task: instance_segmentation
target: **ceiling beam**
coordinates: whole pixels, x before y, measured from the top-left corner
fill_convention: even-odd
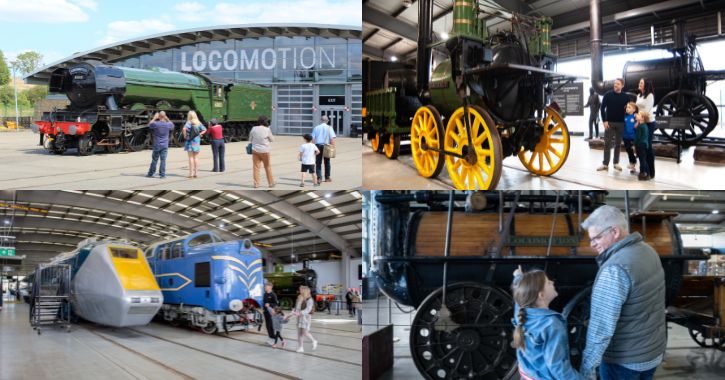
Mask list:
[[[348,244],[346,240],[327,226],[321,223],[316,219],[297,207],[293,204],[279,198],[271,193],[258,191],[229,191],[236,195],[254,202],[259,205],[264,205],[265,208],[273,210],[278,214],[286,217],[297,224],[303,226],[323,239],[342,252],[348,254],[356,253],[356,249]]]
[[[417,42],[417,26],[411,25],[383,12],[363,4],[363,22],[365,22],[373,25],[380,29],[386,30],[411,41]]]

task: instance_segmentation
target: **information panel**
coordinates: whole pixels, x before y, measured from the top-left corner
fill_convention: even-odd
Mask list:
[[[555,101],[566,115],[579,116],[584,116],[583,101],[583,83],[579,82],[566,84],[553,94],[552,101]]]

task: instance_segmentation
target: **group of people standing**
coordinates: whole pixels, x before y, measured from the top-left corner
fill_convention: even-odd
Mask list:
[[[274,348],[278,347],[283,348],[286,346],[284,339],[281,335],[283,324],[287,323],[292,316],[297,316],[297,322],[298,347],[296,351],[300,353],[304,352],[304,342],[305,338],[309,338],[312,343],[312,349],[314,350],[318,347],[318,342],[310,332],[312,320],[311,315],[313,311],[314,301],[312,297],[310,288],[304,285],[299,287],[299,294],[296,300],[295,305],[291,313],[286,316],[280,307],[271,282],[265,281],[265,292],[263,296],[263,314],[269,339],[267,343]]]
[[[558,296],[554,284],[543,270],[515,271],[512,289],[515,304],[514,319],[514,345],[516,349],[520,375],[523,380],[595,379],[598,370],[600,380],[631,379],[650,380],[663,360],[667,340],[665,306],[665,275],[660,259],[656,251],[646,243],[638,232],[629,233],[627,218],[619,209],[611,206],[600,206],[581,224],[589,236],[590,244],[598,254],[596,258],[599,267],[592,289],[586,344],[579,370],[575,369],[570,362],[567,323],[561,314],[549,309],[550,302]]]
[[[182,137],[184,141],[184,149],[187,153],[189,172],[187,178],[192,179],[198,177],[199,157],[202,136],[208,133],[210,137],[213,159],[213,167],[212,172],[225,172],[225,144],[223,134],[223,126],[215,119],[211,119],[208,129],[203,125],[195,111],[188,111],[187,120],[182,129]],[[330,157],[323,157],[323,152],[326,145],[335,146],[336,135],[332,127],[328,125],[329,121],[328,117],[323,115],[321,119],[322,123],[313,128],[310,134],[305,134],[302,139],[306,142],[300,145],[298,158],[301,163],[301,179],[300,186],[304,187],[305,172],[312,173],[313,186],[319,186],[322,181],[331,182],[331,166]],[[254,188],[258,188],[260,184],[260,172],[263,166],[269,188],[275,187],[276,183],[273,176],[271,161],[271,143],[275,140],[269,125],[269,119],[265,116],[259,116],[257,125],[251,129],[249,137],[250,142],[246,152],[252,156],[253,182]],[[158,165],[159,178],[166,178],[166,159],[168,155],[169,135],[174,129],[174,125],[169,119],[164,111],[158,111],[149,123],[149,129],[153,136],[152,161],[146,176],[154,177]]]
[[[644,181],[653,179],[655,175],[655,157],[652,145],[654,131],[656,127],[654,109],[654,94],[652,82],[646,78],[642,78],[639,82],[636,102],[627,94],[622,91],[624,84],[623,79],[617,78],[614,82],[613,88],[604,95],[600,103],[599,98],[592,87],[590,91],[590,96],[585,106],[590,106],[589,131],[589,139],[600,137],[597,119],[600,115],[604,126],[604,151],[602,164],[598,167],[596,171],[605,171],[609,169],[610,158],[613,163],[613,168],[618,171],[622,171],[623,167],[619,164],[621,144],[624,142],[629,161],[628,169],[632,175],[638,175],[638,179]],[[640,169],[637,173],[636,164],[639,158]],[[611,157],[611,149],[614,148],[614,156]]]

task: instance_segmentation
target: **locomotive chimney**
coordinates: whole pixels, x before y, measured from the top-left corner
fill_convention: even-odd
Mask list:
[[[416,72],[417,80],[417,93],[422,96],[428,89],[429,75],[431,55],[431,49],[429,46],[431,42],[432,26],[432,0],[419,0],[419,11],[418,16],[419,24],[418,29],[417,52]]]
[[[682,51],[686,49],[685,20],[672,20],[673,30],[673,49]]]
[[[603,82],[603,71],[602,28],[602,19],[599,0],[590,0],[590,25],[591,47],[591,76],[592,86],[598,94],[602,95],[613,86],[613,81]]]

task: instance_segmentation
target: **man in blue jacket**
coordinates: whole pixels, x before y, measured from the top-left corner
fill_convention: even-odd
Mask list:
[[[149,124],[149,129],[152,133],[153,141],[152,161],[147,174],[147,177],[153,177],[156,170],[156,166],[160,157],[159,172],[160,178],[165,178],[166,160],[168,151],[169,137],[170,132],[174,130],[174,125],[169,120],[164,111],[157,112]]]
[[[618,379],[651,379],[657,367],[662,362],[666,345],[665,294],[665,276],[658,254],[645,242],[639,233],[629,233],[626,217],[619,209],[611,206],[600,206],[581,224],[588,232],[591,246],[598,252],[597,261],[599,268],[593,287],[586,345],[580,370],[582,375],[592,378],[598,365],[601,380]]]

